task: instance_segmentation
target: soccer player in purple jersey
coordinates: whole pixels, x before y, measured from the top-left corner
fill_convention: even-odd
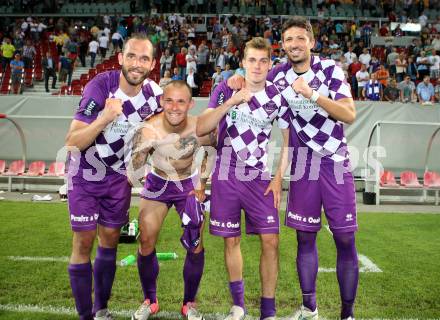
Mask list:
[[[355,109],[349,86],[346,81],[342,69],[332,60],[310,55],[314,44],[313,30],[309,22],[304,17],[295,17],[285,22],[282,32],[283,47],[289,58],[289,62],[277,66],[269,72],[268,79],[276,85],[290,106],[291,118],[289,145],[293,150],[290,184],[285,224],[297,230],[298,249],[297,254],[297,270],[304,303],[295,314],[294,319],[318,319],[316,299],[316,280],[318,269],[318,257],[316,243],[316,236],[321,227],[321,208],[323,207],[336,245],[337,253],[337,276],[342,304],[341,309],[341,319],[354,318],[353,308],[358,284],[358,263],[354,233],[357,229],[355,189],[349,162],[346,141],[343,130],[343,123],[352,123],[355,118]],[[237,88],[241,86],[236,79],[229,82]]]
[[[99,74],[87,84],[66,138],[66,146],[71,150],[68,173],[70,178],[68,198],[71,226],[73,233],[72,253],[68,269],[72,291],[75,301],[77,311],[81,320],[91,320],[113,319],[107,308],[116,269],[116,255],[121,226],[127,223],[131,194],[131,187],[125,174],[125,164],[129,157],[126,151],[126,145],[130,143],[131,129],[147,118],[160,111],[159,100],[162,91],[158,85],[146,78],[155,65],[153,46],[146,36],[134,35],[125,45],[118,58],[123,71],[111,71]],[[98,246],[93,271],[90,259],[91,253],[96,235],[98,235]],[[92,281],[94,285],[94,303],[92,303]]]
[[[197,117],[187,115],[189,110],[194,104],[192,97],[191,89],[185,81],[175,80],[165,86],[163,95],[160,101],[164,111],[160,114],[148,120],[138,132],[134,139],[132,160],[128,172],[131,181],[135,181],[137,175],[143,178],[147,158],[151,159],[153,169],[148,173],[141,196],[139,219],[140,231],[140,243],[137,261],[139,275],[144,295],[144,301],[138,309],[132,316],[131,320],[145,320],[159,311],[159,305],[156,293],[157,289],[156,284],[159,272],[159,266],[155,248],[158,237],[165,218],[170,208],[174,205],[185,226],[192,219],[191,227],[196,228],[197,235],[190,237],[190,230],[186,229],[181,240],[187,250],[183,272],[184,284],[184,294],[181,312],[184,318],[188,320],[202,320],[203,316],[197,311],[195,299],[203,273],[205,257],[201,234],[203,230],[203,222],[192,193],[201,204],[205,199],[205,191],[206,183],[211,171],[211,166],[205,149],[205,158],[199,175],[196,160],[196,155],[201,146],[213,146],[216,142],[215,132],[202,136],[196,136],[196,129]],[[212,161],[216,154],[212,152]]]
[[[262,38],[254,38],[246,44],[243,61],[246,72],[245,87],[236,93],[230,89],[225,81],[219,84],[212,95],[207,110],[198,118],[197,135],[206,134],[218,128],[217,163],[212,176],[210,222],[210,233],[224,238],[225,250],[225,262],[229,277],[229,286],[233,302],[227,320],[243,320],[246,312],[244,300],[243,264],[240,246],[241,230],[241,209],[245,211],[247,234],[259,234],[261,245],[260,270],[261,290],[260,319],[274,319],[276,313],[275,294],[278,271],[279,218],[278,211],[281,193],[281,184],[270,181],[270,173],[267,166],[267,148],[274,120],[278,120],[278,125],[283,129],[283,136],[288,138],[288,127],[287,106],[276,87],[265,79],[271,66],[271,48],[267,41]],[[282,177],[278,170],[276,176]]]

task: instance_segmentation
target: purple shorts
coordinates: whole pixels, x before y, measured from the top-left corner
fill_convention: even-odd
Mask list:
[[[175,181],[171,180],[166,180],[153,172],[150,172],[147,176],[143,190],[141,192],[141,198],[148,200],[158,201],[166,204],[168,208],[174,205],[180,217],[184,211],[188,193],[194,190],[199,175],[196,174],[183,180],[179,180]]]
[[[80,177],[73,177],[72,182],[72,186],[69,186],[68,195],[68,202],[70,217],[71,227],[73,231],[87,231],[96,229],[97,223],[106,227],[118,229],[128,222],[131,197],[131,187],[128,182],[127,177],[117,173],[107,175],[102,181],[88,181]]]
[[[303,165],[304,168],[303,175],[292,174],[290,183],[285,221],[285,225],[301,231],[318,232],[321,227],[321,208],[323,207],[330,228],[333,233],[355,232],[358,228],[357,221],[355,188],[352,172],[340,172],[340,166],[329,161],[325,161],[317,168],[320,170],[311,170],[311,165]]]
[[[211,193],[211,208],[209,226],[211,234],[224,237],[236,237],[241,235],[241,210],[243,209],[245,213],[246,234],[278,234],[280,225],[278,213],[277,209],[273,206],[273,194],[269,193],[266,197],[264,194],[271,180],[255,179],[251,181],[240,181],[235,177],[234,170],[228,174],[228,180],[219,179],[218,166],[212,176]]]

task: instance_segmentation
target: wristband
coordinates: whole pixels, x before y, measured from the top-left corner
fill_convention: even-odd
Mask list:
[[[309,99],[314,102],[318,102],[317,101],[320,95],[316,90],[312,90],[312,94],[310,98]]]

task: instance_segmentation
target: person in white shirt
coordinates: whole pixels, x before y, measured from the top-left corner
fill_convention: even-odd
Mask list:
[[[108,36],[104,35],[106,34],[102,32],[99,38],[98,39],[99,45],[99,49],[101,56],[101,61],[105,59],[106,54],[108,47],[109,40]]]
[[[371,56],[367,48],[364,48],[363,51],[363,53],[359,55],[359,62],[360,62],[368,67],[369,67],[371,59]]]
[[[440,77],[440,57],[437,52],[436,50],[432,50],[432,54],[429,58],[430,64],[431,62],[430,71],[430,76],[432,79],[436,79]]]
[[[359,100],[364,100],[365,98],[363,94],[364,88],[364,87],[366,84],[370,79],[369,72],[368,74],[367,68],[365,64],[362,64],[361,69],[356,73],[356,77],[358,84],[358,92]]]
[[[123,43],[123,39],[122,35],[117,32],[114,32],[112,36],[113,52],[113,53],[117,53],[122,49]]]
[[[173,59],[173,55],[170,54],[170,50],[167,48],[161,56],[160,61],[160,77],[163,78],[166,70],[171,70],[171,67]]]
[[[426,25],[428,20],[428,18],[425,14],[425,12],[421,12],[423,13],[420,15],[418,19],[421,26],[423,29]]]
[[[348,65],[352,64],[354,60],[354,58],[358,58],[357,57],[356,53],[353,52],[353,47],[350,46],[348,49],[348,50],[344,55],[345,58]]]
[[[197,56],[195,53],[195,52],[194,48],[191,48],[185,58],[186,62],[186,74],[189,74],[189,71],[191,68],[194,69],[194,72],[197,72]]]
[[[88,54],[90,55],[91,59],[91,68],[95,67],[94,66],[95,61],[98,50],[99,44],[94,38],[89,44],[88,49]]]

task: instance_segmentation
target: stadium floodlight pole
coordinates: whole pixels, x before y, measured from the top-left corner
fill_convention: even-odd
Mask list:
[[[11,122],[15,127],[19,134],[21,142],[22,148],[22,159],[26,164],[27,152],[27,146],[26,141],[23,130],[19,124],[6,114],[0,113],[0,119],[5,119]]]

